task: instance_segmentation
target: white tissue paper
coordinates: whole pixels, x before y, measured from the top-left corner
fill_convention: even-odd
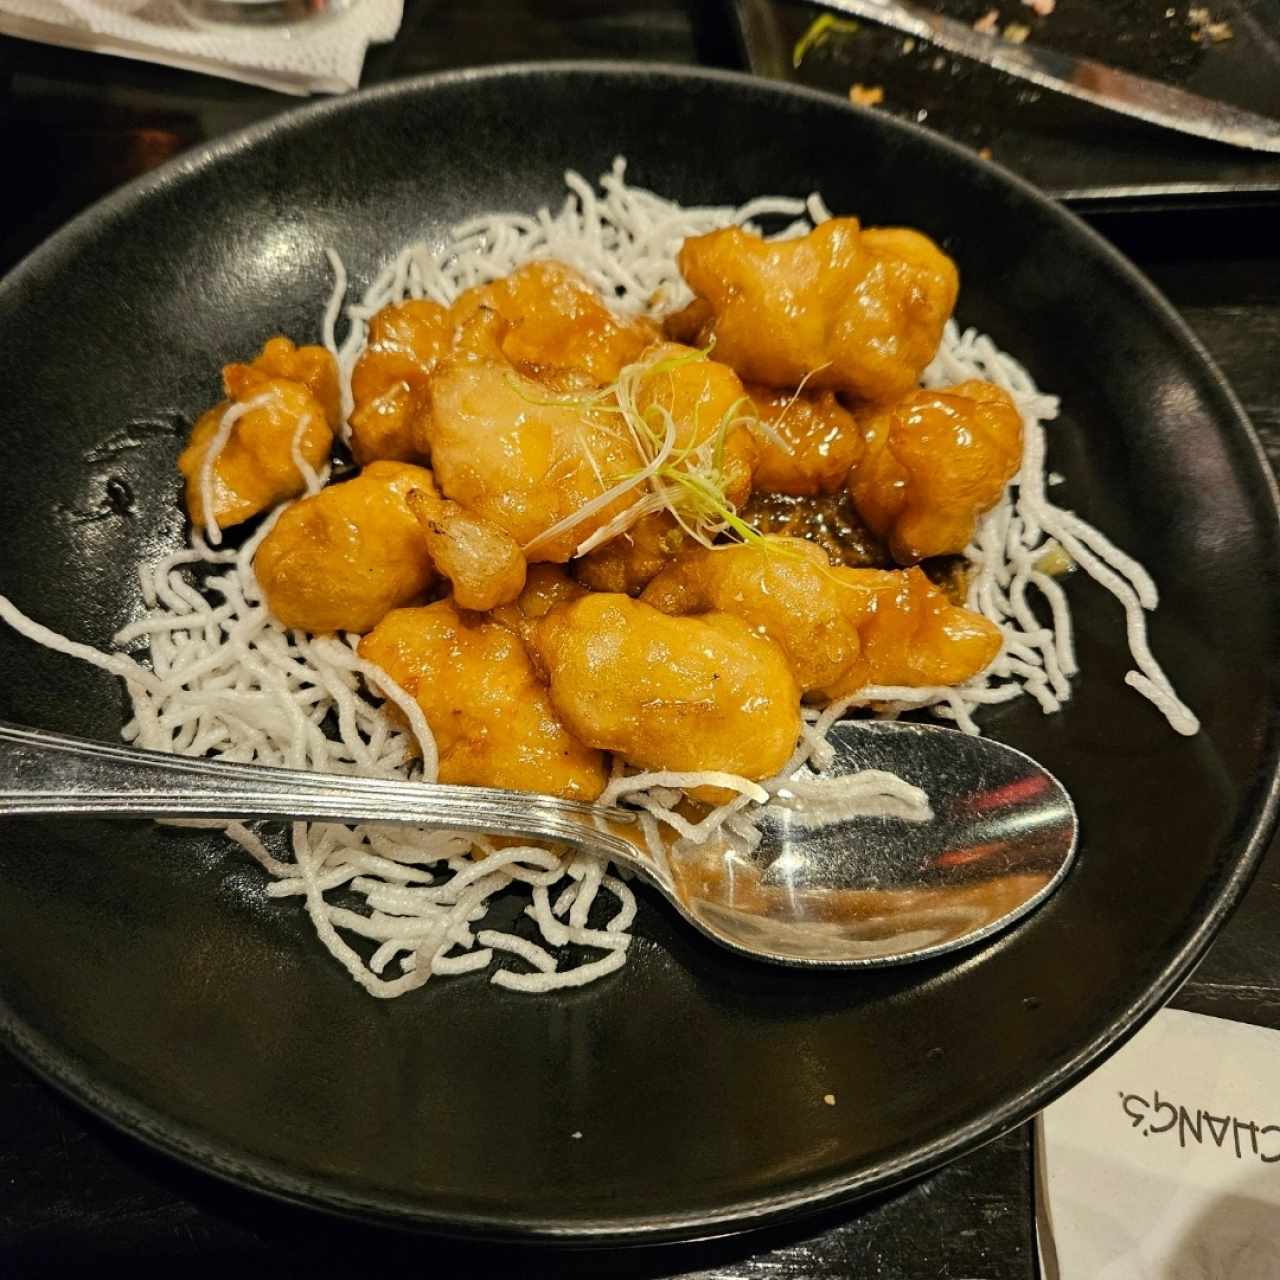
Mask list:
[[[297,95],[346,92],[358,87],[367,46],[394,38],[403,16],[403,0],[359,0],[349,11],[330,19],[278,29],[201,26],[189,20],[173,0],[0,0],[0,32],[48,43],[118,55],[203,72]]]
[[[1043,1113],[1038,1122],[1037,1223],[1043,1273],[1047,1280],[1276,1280],[1280,1275],[1280,1032],[1180,1011],[1164,1010],[1110,1060]]]

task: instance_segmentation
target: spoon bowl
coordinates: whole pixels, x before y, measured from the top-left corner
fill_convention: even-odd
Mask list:
[[[830,757],[820,775],[806,770],[774,790],[755,816],[759,840],[725,828],[694,846],[676,838],[650,842],[634,811],[497,789],[354,777],[182,757],[0,724],[0,817],[70,816],[383,822],[562,842],[608,858],[642,873],[687,920],[715,941],[750,958],[810,967],[874,967],[931,957],[987,937],[1044,901],[1066,874],[1076,847],[1077,813],[1061,783],[1029,757],[1005,744],[942,727],[905,722],[849,721],[832,727]]]
[[[757,823],[763,839],[749,855],[720,842],[672,859],[673,883],[668,895],[693,923],[721,944],[757,958],[814,967],[877,967],[927,958],[989,937],[1041,903],[1065,877],[1077,847],[1077,820],[1074,806],[1062,783],[1028,756],[1003,744],[939,726],[897,721],[846,721],[829,731],[833,757],[821,776],[798,780],[777,794]],[[894,775],[920,796],[870,813],[847,801],[839,783],[872,773]]]

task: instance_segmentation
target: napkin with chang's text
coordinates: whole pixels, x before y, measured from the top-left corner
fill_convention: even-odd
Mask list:
[[[393,39],[403,17],[403,0],[358,0],[350,10],[332,18],[280,28],[201,25],[191,20],[174,0],[0,0],[0,33],[53,44],[133,58],[221,76],[291,94],[342,93],[358,87],[368,45]]]
[[[1280,1280],[1280,1031],[1166,1009],[1101,1067],[1044,1112],[1038,1120],[1037,1225],[1045,1280]]]

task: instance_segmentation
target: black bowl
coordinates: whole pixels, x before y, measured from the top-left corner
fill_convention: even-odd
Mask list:
[[[691,204],[820,189],[835,210],[928,229],[961,264],[961,317],[1019,356],[1065,403],[1049,446],[1070,503],[1149,565],[1165,591],[1152,643],[1205,728],[1184,740],[1121,681],[1129,663],[1120,608],[1080,574],[1069,581],[1084,673],[1064,714],[1047,718],[1027,699],[986,716],[987,730],[1039,757],[1075,794],[1084,836],[1077,868],[1046,907],[992,943],[936,962],[877,973],[801,973],[754,965],[714,948],[646,896],[630,965],[616,978],[546,1000],[486,988],[482,975],[443,981],[391,1004],[365,997],[321,949],[296,906],[263,899],[261,875],[221,840],[122,823],[9,824],[0,843],[0,1023],[9,1046],[67,1092],[154,1145],[253,1188],[359,1215],[481,1235],[648,1240],[728,1229],[863,1195],[927,1170],[1024,1120],[1115,1047],[1173,992],[1241,895],[1275,814],[1280,547],[1274,491],[1247,422],[1223,380],[1167,304],[1097,236],[1025,184],[927,132],[808,93],[725,74],[642,67],[556,64],[443,75],[304,109],[187,156],[99,205],[52,239],[0,285],[0,347],[6,362],[0,587],[27,611],[73,637],[102,645],[139,607],[134,567],[184,536],[173,463],[186,423],[216,395],[216,368],[276,331],[314,340],[329,284],[322,248],[339,247],[361,286],[395,247],[481,209],[558,202],[566,165],[593,177],[623,152],[633,180]],[[0,713],[28,724],[115,738],[124,706],[112,679],[5,633],[0,636]]]

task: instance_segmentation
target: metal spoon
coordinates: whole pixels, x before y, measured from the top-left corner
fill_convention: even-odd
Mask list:
[[[902,722],[846,721],[830,731],[835,760],[821,776],[782,788],[760,818],[761,842],[750,855],[718,837],[689,853],[667,846],[664,867],[647,851],[634,810],[611,809],[520,792],[349,777],[186,758],[0,724],[0,816],[270,819],[404,823],[468,833],[495,833],[567,843],[641,872],[685,918],[713,940],[741,954],[784,964],[819,967],[874,967],[934,956],[988,937],[1041,903],[1062,881],[1076,849],[1077,819],[1071,799],[1058,780],[1027,756],[1001,743],[936,726]],[[926,815],[847,816],[837,780],[870,769],[889,771],[928,794]]]

